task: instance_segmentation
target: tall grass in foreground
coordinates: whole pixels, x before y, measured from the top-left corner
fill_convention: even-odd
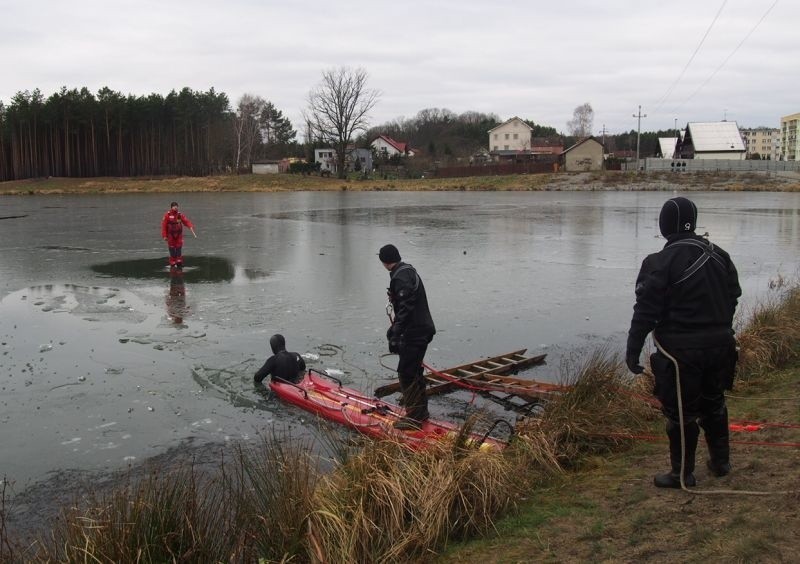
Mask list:
[[[768,375],[772,371],[791,365],[800,359],[800,286],[796,284],[788,284],[784,278],[780,277],[771,284],[774,293],[752,309],[750,313],[745,315],[743,326],[736,334],[740,349],[737,370],[737,381],[746,384]]]
[[[437,444],[418,452],[412,452],[404,445],[390,441],[381,441],[368,446],[323,480],[315,496],[316,508],[309,521],[309,541],[318,560],[328,562],[401,562],[420,557],[449,538],[462,538],[491,529],[494,517],[512,503],[524,482],[520,480],[513,459],[496,453],[460,447],[455,444]]]
[[[540,417],[526,419],[517,425],[517,433],[503,452],[473,449],[463,440],[474,421],[468,421],[460,438],[416,452],[391,441],[368,442],[357,452],[335,444],[336,464],[332,471],[321,472],[308,444],[288,442],[288,437],[270,436],[254,448],[237,448],[231,461],[211,473],[201,473],[191,466],[172,472],[154,472],[138,482],[64,510],[62,517],[35,545],[22,548],[5,537],[5,522],[0,522],[0,561],[41,562],[419,562],[451,541],[491,531],[496,519],[556,474],[579,466],[588,457],[628,447],[632,435],[648,427],[655,413],[641,397],[650,394],[641,378],[632,380],[616,354],[604,348],[563,366],[561,377],[568,390],[550,401]],[[763,378],[773,370],[800,360],[800,286],[780,287],[777,297],[754,309],[739,332],[741,379]],[[0,519],[5,519],[9,507],[1,504]]]
[[[110,563],[133,562],[233,562],[280,561],[303,552],[305,518],[310,513],[310,501],[318,477],[307,444],[290,444],[273,435],[251,449],[236,447],[230,464],[222,463],[217,473],[200,472],[190,464],[175,471],[165,472],[157,468],[136,483],[91,497],[88,501],[66,508],[51,530],[27,548],[7,546],[7,556],[0,552],[0,561],[41,562],[95,562]]]
[[[612,451],[628,444],[631,440],[630,435],[647,428],[654,415],[653,409],[645,402],[636,398],[648,394],[641,380],[630,381],[627,370],[617,356],[604,347],[591,353],[580,362],[566,362],[561,371],[562,383],[568,387],[567,391],[550,400],[541,416],[521,422],[518,426],[519,433],[540,445],[547,445],[549,457],[557,461],[560,467],[569,468],[577,466],[586,456]]]

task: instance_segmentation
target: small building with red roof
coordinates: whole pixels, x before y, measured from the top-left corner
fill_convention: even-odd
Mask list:
[[[383,155],[386,157],[391,157],[395,155],[406,156],[414,156],[414,150],[410,147],[408,143],[397,141],[386,135],[380,135],[371,142],[370,146],[376,151],[378,155]]]

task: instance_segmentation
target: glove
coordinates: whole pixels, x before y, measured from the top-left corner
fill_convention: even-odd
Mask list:
[[[629,350],[626,354],[626,364],[630,371],[635,374],[640,374],[644,372],[644,368],[639,364],[639,359],[640,353],[635,353]]]
[[[398,334],[399,332],[394,324],[387,330],[387,336],[389,352],[393,354],[399,354],[400,350],[400,338]]]

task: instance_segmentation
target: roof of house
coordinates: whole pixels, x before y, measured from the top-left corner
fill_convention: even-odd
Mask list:
[[[500,124],[498,125],[488,131],[490,133],[495,130],[515,120],[517,120],[530,130],[534,129],[526,123],[520,118],[516,116],[515,116]]]
[[[672,158],[675,152],[676,146],[678,139],[677,137],[659,137],[658,139],[660,152],[663,158]]]
[[[589,141],[593,141],[602,147],[603,146],[601,142],[596,140],[593,136],[589,136],[579,141],[570,147],[561,152],[562,155],[567,153],[573,150],[579,146]]]
[[[687,124],[687,131],[686,138],[690,138],[695,152],[745,152],[745,149],[738,126],[735,121],[723,121],[721,122],[691,122]]]
[[[378,139],[382,139],[388,144],[393,147],[397,150],[402,153],[406,153],[408,149],[408,144],[404,142],[400,142],[393,139],[385,135],[379,135],[373,142]]]
[[[490,155],[505,156],[534,155],[535,153],[528,149],[504,149],[502,150],[493,150],[489,152]]]
[[[559,137],[534,137],[531,141],[531,146],[537,146],[541,147],[545,146],[550,147],[563,147],[563,140]]]

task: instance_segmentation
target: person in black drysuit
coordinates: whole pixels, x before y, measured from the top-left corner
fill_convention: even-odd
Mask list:
[[[270,339],[270,346],[274,354],[268,358],[262,367],[255,373],[254,378],[255,384],[261,384],[265,378],[269,375],[274,379],[295,383],[299,382],[303,378],[306,367],[304,360],[298,353],[286,351],[285,344],[285,338],[280,334],[275,334]]]
[[[425,379],[422,365],[427,348],[436,331],[429,308],[424,284],[414,267],[402,261],[399,251],[394,245],[389,244],[380,248],[379,259],[390,273],[390,282],[388,294],[394,313],[393,322],[387,332],[390,352],[399,354],[397,370],[406,414],[404,418],[394,423],[396,429],[417,429],[420,423],[429,418]]]
[[[663,206],[659,218],[660,231],[667,241],[663,249],[644,258],[636,283],[636,301],[627,341],[626,364],[634,374],[644,372],[639,360],[646,336],[652,331],[657,350],[649,359],[655,379],[654,395],[660,400],[667,423],[671,469],[668,473],[656,475],[653,483],[658,487],[679,488],[682,452],[675,361],[679,370],[685,444],[684,463],[684,485],[695,486],[695,453],[701,427],[704,432],[709,453],[708,468],[717,477],[730,473],[728,415],[723,391],[732,389],[737,353],[733,327],[733,317],[741,291],[735,266],[724,250],[696,234],[697,208],[693,202],[683,196],[669,199]]]

